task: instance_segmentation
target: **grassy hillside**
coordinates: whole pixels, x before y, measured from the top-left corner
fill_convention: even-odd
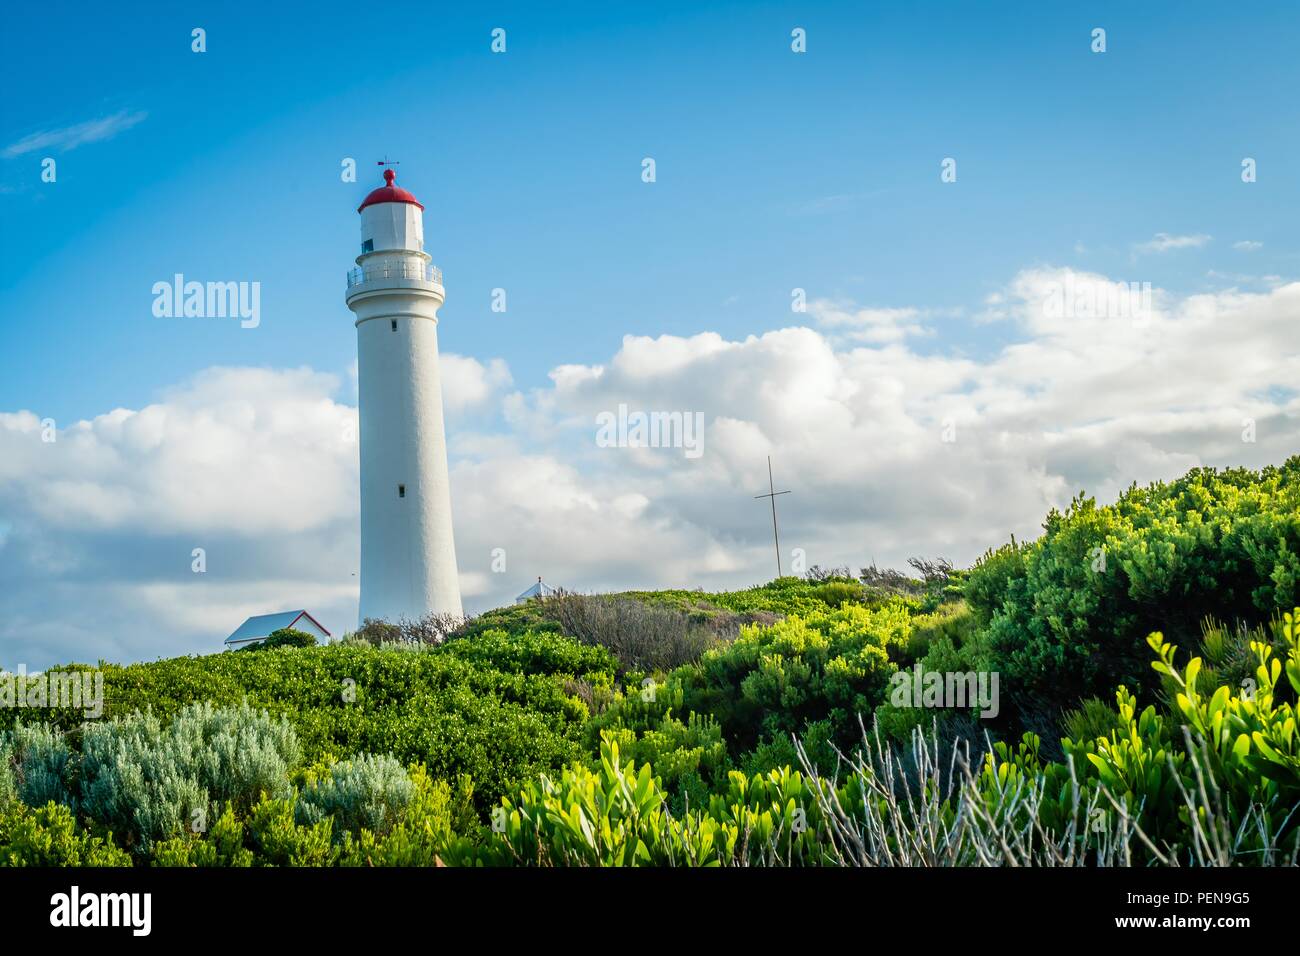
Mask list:
[[[1046,519],[1042,538],[992,549],[968,572],[919,561],[915,578],[873,568],[783,579],[738,592],[668,591],[562,597],[489,612],[458,627],[440,643],[420,642],[432,629],[384,635],[409,641],[374,645],[375,631],[326,647],[287,646],[123,666],[104,664],[105,719],[51,710],[0,710],[0,863],[62,865],[613,864],[1009,863],[1294,863],[1299,844],[1300,740],[1294,732],[1300,656],[1292,610],[1300,601],[1300,458],[1261,472],[1196,470],[1176,482],[1132,489],[1111,507],[1082,498]],[[1219,788],[1209,807],[1196,783],[1208,779]]]

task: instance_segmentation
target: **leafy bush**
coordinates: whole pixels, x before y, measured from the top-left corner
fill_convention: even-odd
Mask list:
[[[685,686],[685,710],[714,715],[736,752],[751,750],[764,739],[773,740],[804,732],[811,722],[829,720],[839,742],[849,745],[858,738],[858,715],[870,715],[883,698],[887,681],[896,668],[889,656],[903,647],[914,622],[908,603],[896,598],[875,609],[850,604],[836,610],[822,608],[805,616],[791,616],[767,628],[749,627],[733,643],[705,654],[698,664],[675,673]]]
[[[806,808],[813,805],[804,777],[788,770],[752,780],[733,772],[726,792],[711,799],[708,810],[675,816],[668,808],[667,799],[649,765],[624,760],[616,743],[608,739],[601,743],[599,769],[574,764],[554,779],[546,775],[525,785],[516,798],[503,799],[499,812],[503,827],[481,845],[459,840],[448,849],[448,861],[460,865],[603,866],[715,866],[746,862],[818,862],[817,833],[808,825]]]
[[[991,646],[1007,682],[1026,689],[1024,694],[1063,703],[1107,692],[1118,684],[1153,690],[1143,637],[1157,628],[1186,643],[1196,641],[1203,618],[1229,607],[1247,627],[1265,624],[1300,600],[1300,459],[1297,455],[1278,468],[1218,470],[1198,467],[1176,481],[1131,488],[1113,505],[1099,508],[1093,499],[1078,496],[1064,514],[1052,511],[1044,526],[1044,536],[1029,545],[1012,544],[987,555],[971,572],[965,586],[966,599],[987,624]]]
[[[709,593],[702,591],[668,590],[648,592],[642,591],[627,592],[620,596],[638,599],[646,603],[670,607],[707,618],[722,618],[728,630],[738,624],[771,623],[781,615],[810,613],[824,608],[824,603],[812,593],[819,583],[792,576],[783,576],[760,586],[729,592]],[[741,619],[733,623],[730,619],[737,616]]]
[[[305,815],[303,800],[265,798],[244,818],[237,817],[229,804],[207,833],[182,835],[152,844],[150,863],[156,866],[441,866],[441,852],[462,833],[477,838],[479,827],[472,808],[472,788],[467,778],[461,778],[455,793],[447,783],[431,780],[424,768],[416,764],[408,775],[402,770],[403,786],[388,765],[377,773],[383,782],[379,787],[336,786],[331,797],[344,816],[369,816],[382,822],[382,834],[362,826],[339,832],[339,818],[319,814],[321,794],[329,788],[318,788]],[[394,801],[387,798],[396,789],[406,793]],[[383,812],[374,815],[374,803],[385,804]],[[310,780],[303,797],[313,789]]]
[[[263,865],[301,867],[317,867],[333,865],[338,859],[338,852],[332,837],[332,820],[327,818],[311,824],[301,824],[296,821],[295,801],[291,798],[267,798],[254,807],[247,823],[248,839],[257,860]]]
[[[74,804],[70,791],[72,750],[61,733],[45,724],[35,725],[18,725],[8,732],[0,735],[0,805],[15,797],[31,807],[40,807],[51,801],[66,805]]]
[[[223,710],[208,704],[195,704],[184,709],[166,725],[149,711],[105,723],[85,724],[79,763],[80,791],[77,806],[86,815],[130,837],[146,851],[151,840],[171,837],[226,802],[245,812],[266,793],[284,796],[289,790],[288,774],[302,756],[296,734],[285,719],[274,719],[245,705]]]
[[[310,781],[301,791],[296,808],[299,822],[310,824],[318,823],[328,817],[333,818],[335,836],[340,839],[343,831],[358,832],[364,828],[377,835],[383,835],[390,831],[413,798],[415,788],[405,769],[391,756],[362,755],[333,765],[324,776]]]
[[[1224,685],[1241,688],[1255,676],[1256,656],[1250,648],[1256,643],[1272,644],[1276,650],[1283,650],[1269,633],[1277,629],[1279,622],[1273,622],[1272,626],[1258,625],[1253,628],[1241,622],[1232,627],[1213,618],[1207,618],[1202,624],[1202,632],[1199,646],[1205,662],[1200,679],[1208,686]]]
[[[14,803],[0,811],[0,866],[79,867],[121,867],[131,865],[130,855],[115,846],[111,839],[88,833],[79,827],[72,811],[65,806],[51,802],[34,809],[20,803]]]
[[[617,743],[622,753],[634,762],[652,763],[675,809],[702,801],[708,793],[724,782],[729,763],[726,745],[719,724],[709,715],[687,714],[684,722],[681,717],[684,694],[680,681],[670,677],[666,683],[656,683],[626,695],[618,693],[608,710],[588,723],[588,740],[591,751],[597,754],[602,739]]]
[[[919,663],[923,673],[958,674],[986,674],[996,670],[983,635],[975,626],[975,621],[965,604],[947,604],[934,613],[913,617],[913,626],[896,658],[900,671]],[[977,716],[979,708],[972,702],[965,710],[898,707],[887,696],[875,710],[874,716],[880,732],[898,744],[909,741],[917,729],[928,731],[933,723],[940,739],[947,743],[958,737],[977,749],[982,749],[984,733],[1006,722]],[[999,682],[999,696],[1003,688]]]
[[[1088,698],[1081,702],[1080,707],[1064,714],[1062,724],[1067,738],[1076,741],[1090,741],[1109,736],[1121,728],[1121,719],[1113,706],[1098,698]]]
[[[830,581],[815,588],[812,593],[817,598],[833,608],[837,608],[845,603],[852,603],[860,601],[863,596],[863,588],[854,582],[840,581]]]
[[[443,652],[461,660],[496,670],[516,674],[542,674],[575,675],[600,684],[611,679],[619,664],[605,647],[581,644],[559,634],[545,633],[512,634],[500,629],[489,629],[477,633],[473,638],[464,638],[448,641]]]
[[[422,766],[417,765],[411,769],[412,796],[396,823],[386,835],[380,836],[364,828],[354,837],[352,833],[345,833],[343,843],[339,849],[339,866],[442,866],[441,856],[458,835],[474,840],[481,839],[481,827],[473,810],[473,788],[468,777],[462,775],[454,791],[447,782],[432,780]]]
[[[150,855],[150,865],[168,867],[252,867],[256,856],[245,844],[246,830],[244,823],[235,816],[232,806],[228,805],[208,830],[201,835],[189,834],[158,841],[152,844]]]
[[[281,628],[271,633],[262,641],[239,648],[242,652],[264,651],[282,647],[315,647],[318,643],[315,636],[306,632],[290,628]]]

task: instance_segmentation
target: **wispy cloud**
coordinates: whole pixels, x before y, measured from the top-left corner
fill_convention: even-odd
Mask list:
[[[35,132],[18,140],[4,148],[0,153],[5,158],[12,158],[36,151],[53,151],[66,152],[84,144],[108,140],[142,122],[147,116],[147,112],[123,110],[112,115],[68,126]]]
[[[1148,241],[1136,244],[1133,249],[1139,253],[1161,253],[1172,250],[1187,248],[1198,248],[1207,244],[1212,237],[1206,234],[1180,235],[1173,235],[1161,232],[1156,234],[1154,238]]]
[[[796,202],[791,204],[787,209],[792,215],[816,215],[835,212],[847,209],[862,201],[878,197],[885,194],[887,190],[880,189],[869,191],[829,195]]]
[[[1233,248],[1240,251],[1255,251],[1263,247],[1263,243],[1259,241],[1244,240],[1233,243]]]

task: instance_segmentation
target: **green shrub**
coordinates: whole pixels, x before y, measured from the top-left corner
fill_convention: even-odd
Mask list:
[[[1280,650],[1270,632],[1278,629],[1280,622],[1275,620],[1271,625],[1259,625],[1252,627],[1240,622],[1233,626],[1222,623],[1212,617],[1202,622],[1200,649],[1205,661],[1201,676],[1208,686],[1225,685],[1238,688],[1246,686],[1246,682],[1253,679],[1257,661],[1251,648],[1254,643],[1269,644]]]
[[[358,832],[364,828],[376,835],[386,835],[394,826],[414,796],[415,787],[403,766],[391,756],[362,755],[332,765],[324,776],[309,782],[300,792],[296,809],[299,823],[316,824],[328,817],[333,819],[333,830],[336,838],[341,840],[343,832]]]
[[[271,633],[263,640],[255,644],[247,645],[238,650],[243,651],[262,651],[285,647],[316,647],[318,643],[317,639],[313,634],[290,628],[281,628]]]
[[[547,775],[528,783],[515,798],[504,798],[498,812],[503,826],[479,845],[461,839],[448,848],[448,861],[460,865],[588,866],[714,866],[738,863],[819,862],[819,833],[809,815],[815,812],[807,783],[799,773],[787,771],[750,779],[733,772],[726,792],[711,798],[708,809],[675,816],[651,767],[624,760],[615,741],[602,741],[598,769],[574,764],[554,779]]]
[[[63,734],[47,725],[18,725],[0,737],[0,797],[17,798],[29,806],[40,807],[51,801],[76,807],[70,789],[72,770],[70,764],[73,754]]]
[[[859,739],[858,715],[870,716],[884,696],[886,685],[895,668],[889,656],[903,647],[912,626],[911,604],[896,597],[874,609],[848,604],[834,611],[823,607],[805,616],[791,616],[767,628],[747,627],[735,642],[705,654],[698,664],[675,673],[685,687],[684,710],[716,716],[734,753],[751,750],[763,740],[783,739],[805,732],[809,724],[826,719],[834,729],[836,742],[849,747]]]
[[[831,581],[812,589],[812,595],[833,608],[839,608],[842,604],[860,602],[864,593],[862,586],[856,582],[838,581]]]
[[[198,834],[192,833],[155,842],[150,849],[150,865],[168,867],[252,867],[255,859],[253,851],[245,846],[246,830],[243,822],[236,818],[232,805],[227,804],[222,813],[205,833]]]
[[[766,739],[741,760],[740,772],[749,778],[800,765],[799,746],[803,750],[812,768],[825,775],[834,777],[841,761],[835,741],[843,734],[838,734],[828,719],[807,722],[799,738],[797,747],[793,736],[776,736]]]
[[[1109,736],[1121,728],[1121,720],[1114,707],[1099,698],[1088,698],[1081,702],[1079,708],[1066,712],[1063,717],[1062,725],[1067,737],[1074,741],[1090,741]]]
[[[458,835],[478,840],[480,828],[473,809],[473,789],[468,777],[461,776],[455,791],[444,781],[432,781],[423,767],[418,765],[411,770],[413,793],[399,820],[385,836],[379,836],[367,829],[360,830],[354,839],[353,833],[346,833],[339,851],[339,866],[442,866],[441,856]]]
[[[401,774],[407,785],[394,784],[391,767],[385,766],[377,772],[383,783],[377,788],[350,784],[315,786],[323,780],[309,771],[304,794],[315,792],[304,818],[302,797],[261,800],[247,817],[237,819],[230,804],[207,833],[190,833],[152,844],[149,863],[156,866],[441,866],[440,854],[461,833],[477,840],[480,828],[473,812],[472,787],[467,778],[461,778],[455,791],[445,782],[432,780],[421,765]],[[350,814],[354,819],[369,815],[382,821],[382,834],[361,826],[340,832],[338,828]],[[341,808],[336,816],[320,815],[323,793]],[[383,803],[395,788],[410,791],[375,814],[373,804]],[[355,773],[357,761],[351,769],[340,769],[340,778]],[[357,800],[339,795],[365,791]]]
[[[805,614],[824,609],[824,603],[812,593],[820,583],[793,576],[784,576],[762,585],[737,591],[712,593],[701,591],[670,590],[647,592],[643,591],[625,592],[622,596],[661,606],[671,607],[686,612],[703,612],[707,616],[717,615],[721,611],[744,617],[757,618],[739,623],[773,623],[775,617],[790,614]]]
[[[586,740],[588,752],[596,754],[603,738],[615,742],[626,757],[638,763],[652,762],[675,810],[700,800],[712,789],[724,783],[729,764],[726,745],[719,725],[712,717],[683,711],[684,691],[680,678],[671,675],[664,681],[648,680],[646,685],[635,685],[626,693],[617,690],[607,707],[587,723]]]
[[[131,865],[130,855],[116,847],[110,839],[88,833],[80,828],[72,811],[65,806],[51,802],[34,809],[20,803],[14,803],[0,811],[0,866],[79,867],[121,867]]]
[[[335,864],[340,856],[332,838],[332,819],[326,818],[311,824],[299,824],[295,818],[295,801],[291,798],[267,798],[253,808],[247,824],[249,842],[259,863],[272,866],[311,867],[329,866]]]
[[[1158,686],[1146,664],[1145,635],[1158,629],[1188,644],[1196,642],[1204,618],[1228,607],[1247,627],[1263,625],[1300,601],[1300,459],[1297,455],[1278,468],[1218,470],[1198,467],[1176,481],[1131,488],[1113,505],[1099,508],[1093,499],[1079,496],[1063,514],[1055,511],[1048,516],[1042,537],[1029,545],[1010,545],[985,555],[965,582],[965,598],[987,624],[990,643],[1007,685],[1021,688],[1021,695],[1066,703],[1088,696],[1108,694],[1118,683],[1148,691]]]
[[[612,677],[619,663],[605,647],[585,645],[557,633],[540,633],[514,634],[498,629],[485,629],[477,632],[473,637],[449,640],[443,648],[443,652],[458,659],[495,670],[517,674],[539,674],[572,675],[601,683],[603,677]]]
[[[85,724],[80,762],[80,808],[83,813],[127,836],[146,851],[151,841],[174,836],[229,801],[238,812],[245,812],[265,794],[285,796],[289,790],[288,773],[302,756],[297,737],[289,723],[244,705],[230,709],[218,709],[209,704],[195,704],[184,709],[165,725],[150,711],[104,723]]]
[[[900,670],[907,670],[919,662],[923,673],[955,674],[990,673],[996,670],[984,635],[975,626],[975,618],[964,604],[948,604],[931,614],[916,616],[897,661]],[[918,729],[928,732],[934,727],[940,740],[949,745],[957,737],[977,749],[983,749],[983,734],[1006,720],[979,717],[979,707],[972,703],[964,710],[948,709],[938,710],[908,706],[896,706],[887,696],[873,712],[877,727],[888,738],[898,743],[907,743]],[[999,679],[999,696],[1003,690]]]

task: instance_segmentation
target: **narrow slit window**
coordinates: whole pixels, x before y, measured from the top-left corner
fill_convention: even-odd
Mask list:
[[[399,498],[405,498],[406,494],[406,486],[403,484],[398,484],[398,494]]]
[[[391,322],[391,330],[396,332],[398,328],[397,320],[393,319]]]

